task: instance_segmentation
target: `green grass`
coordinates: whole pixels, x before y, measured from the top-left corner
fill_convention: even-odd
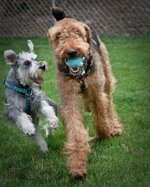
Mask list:
[[[109,139],[105,141],[94,141],[91,143],[92,151],[89,155],[87,167],[88,175],[84,181],[76,181],[68,177],[68,171],[66,165],[66,159],[62,152],[63,147],[65,140],[65,136],[64,129],[61,122],[59,127],[51,139],[47,139],[49,147],[49,152],[45,154],[41,153],[36,145],[29,140],[16,126],[6,121],[3,110],[3,103],[4,97],[2,84],[0,87],[0,153],[0,186],[11,187],[48,187],[52,186],[73,187],[147,187],[150,185],[150,113],[150,36],[141,36],[137,37],[123,36],[112,36],[108,37],[102,36],[103,40],[107,45],[114,74],[117,79],[117,87],[114,96],[114,101],[121,120],[124,125],[125,132],[123,136]],[[47,38],[39,37],[32,37],[35,47],[39,59],[48,61],[49,65],[49,72],[45,74],[45,81],[43,88],[46,93],[60,104],[60,100],[59,96],[54,68],[54,63],[52,63],[52,53],[48,43]],[[5,78],[9,68],[5,65],[2,53],[6,49],[12,49],[18,52],[23,50],[27,50],[26,40],[30,38],[16,37],[18,38],[0,38],[0,82]],[[92,127],[92,122],[89,115],[85,113],[85,121],[90,130],[90,135],[94,134]],[[41,121],[40,125],[42,133],[44,134]]]

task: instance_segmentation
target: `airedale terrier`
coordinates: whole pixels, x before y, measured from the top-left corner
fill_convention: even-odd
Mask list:
[[[53,27],[49,29],[48,34],[49,41],[52,43],[56,61],[58,83],[62,102],[62,106],[61,113],[63,122],[66,129],[66,142],[65,147],[70,175],[76,178],[83,178],[86,174],[86,167],[87,155],[90,150],[89,141],[90,139],[87,130],[84,125],[83,118],[81,114],[81,110],[84,106],[84,110],[91,112],[93,118],[93,122],[97,138],[101,139],[105,139],[113,135],[121,135],[123,130],[122,126],[120,123],[112,101],[112,96],[115,80],[112,73],[106,48],[103,42],[99,40],[95,32],[91,27],[84,23],[75,19],[66,18],[64,12],[59,10],[58,8],[53,8],[52,13],[58,22]]]

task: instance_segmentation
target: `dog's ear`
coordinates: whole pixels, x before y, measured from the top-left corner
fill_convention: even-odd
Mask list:
[[[12,50],[5,50],[4,52],[4,56],[6,64],[9,65],[14,65],[16,61],[17,56],[15,52]]]
[[[55,27],[53,27],[49,29],[47,33],[47,35],[49,42],[52,42],[53,43],[55,37],[55,33],[56,31]]]
[[[92,40],[91,41],[92,36],[90,27],[88,25],[84,25],[84,26],[86,33],[87,42],[90,44],[91,44]]]
[[[50,43],[51,41],[50,29],[49,29],[47,33],[47,36]]]
[[[66,17],[64,11],[57,7],[53,7],[55,8],[51,8],[51,12],[54,17],[57,21],[59,21],[65,18]]]

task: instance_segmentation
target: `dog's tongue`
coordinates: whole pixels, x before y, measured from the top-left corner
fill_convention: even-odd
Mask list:
[[[43,78],[40,76],[39,76],[34,79],[37,84],[42,84],[43,82]]]

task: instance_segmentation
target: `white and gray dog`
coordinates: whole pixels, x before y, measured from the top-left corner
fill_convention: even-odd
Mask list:
[[[31,137],[37,144],[43,152],[48,151],[48,147],[46,142],[41,135],[38,129],[38,125],[40,114],[46,118],[46,123],[44,127],[46,131],[47,136],[51,135],[51,130],[56,128],[58,123],[58,119],[56,115],[57,107],[54,101],[48,98],[40,88],[43,81],[41,75],[47,68],[47,63],[44,61],[36,61],[37,56],[34,52],[34,47],[32,41],[28,40],[29,53],[23,51],[17,55],[13,50],[8,50],[4,51],[4,56],[6,64],[11,66],[11,68],[4,83],[5,89],[5,108],[8,119],[16,123],[16,124],[23,132]]]

